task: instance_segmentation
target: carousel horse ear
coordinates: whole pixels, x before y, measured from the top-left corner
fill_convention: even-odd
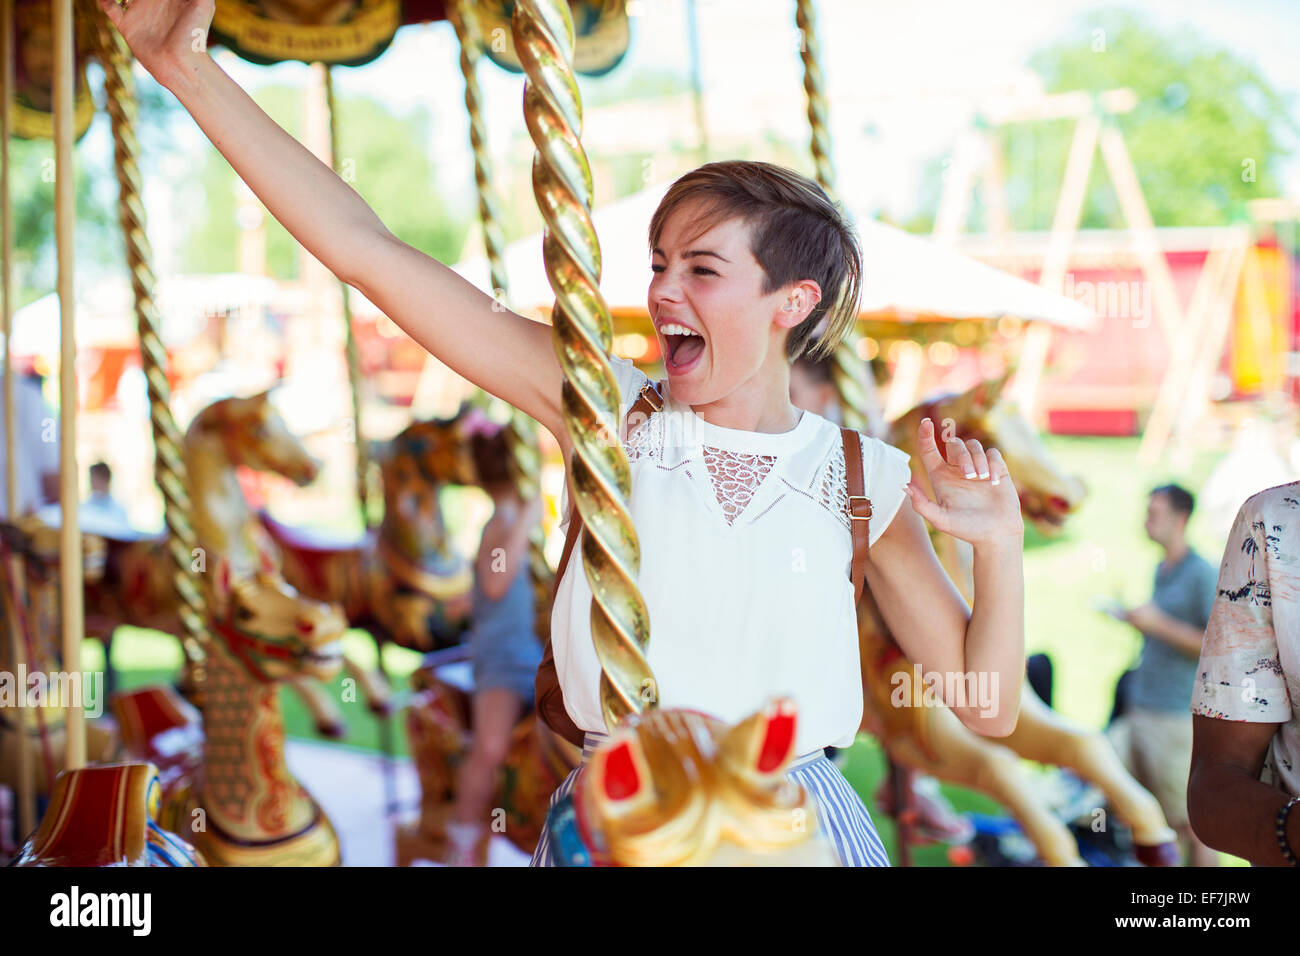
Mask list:
[[[212,590],[213,606],[211,610],[216,617],[224,616],[226,610],[229,606],[233,587],[231,561],[223,555],[218,557],[216,566],[213,570],[213,585]]]
[[[265,548],[258,548],[259,567],[266,574],[271,575],[275,574],[278,570],[276,563],[272,555]]]
[[[794,755],[797,724],[797,707],[791,698],[774,698],[760,711],[731,729],[721,743],[720,754],[722,761],[734,772],[766,776],[778,774]]]
[[[1009,368],[997,377],[981,383],[975,387],[972,397],[972,411],[978,414],[984,414],[996,405],[1013,371]]]
[[[599,751],[591,758],[591,769],[595,791],[608,806],[619,806],[622,813],[641,802],[637,799],[651,795],[649,768],[635,732]]]
[[[641,790],[642,782],[630,741],[625,741],[612,748],[603,761],[601,780],[602,788],[606,797],[611,800],[623,800],[634,796]]]

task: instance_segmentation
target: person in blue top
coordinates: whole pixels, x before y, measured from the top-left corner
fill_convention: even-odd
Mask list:
[[[1218,854],[1200,842],[1191,831],[1188,820],[1186,795],[1192,753],[1192,719],[1190,705],[1203,637],[1216,595],[1218,570],[1189,546],[1184,533],[1195,503],[1191,493],[1177,484],[1166,484],[1151,490],[1145,527],[1148,537],[1163,549],[1166,557],[1156,568],[1153,597],[1149,603],[1133,609],[1115,608],[1111,614],[1138,629],[1144,638],[1139,665],[1124,677],[1119,715],[1105,731],[1137,780],[1159,800],[1169,823],[1189,846],[1192,866],[1218,866]]]
[[[509,453],[503,429],[484,418],[471,436],[471,451],[481,485],[492,498],[495,510],[484,527],[476,560],[470,631],[467,639],[474,668],[473,743],[459,774],[456,807],[448,828],[448,865],[468,866],[484,864],[488,834],[487,815],[497,776],[506,756],[511,732],[522,710],[533,706],[534,678],[542,657],[542,648],[535,629],[535,609],[531,575],[528,569],[529,532],[541,519],[541,497],[522,502],[509,473]]]

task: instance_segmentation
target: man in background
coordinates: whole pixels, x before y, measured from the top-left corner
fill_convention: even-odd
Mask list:
[[[1156,569],[1152,601],[1135,609],[1114,608],[1112,615],[1138,629],[1144,637],[1140,661],[1126,682],[1122,712],[1105,731],[1135,778],[1158,799],[1170,826],[1176,829],[1189,850],[1187,861],[1196,866],[1218,866],[1218,854],[1199,841],[1189,826],[1186,798],[1192,751],[1192,721],[1190,707],[1202,641],[1216,595],[1217,571],[1186,542],[1186,527],[1194,506],[1193,494],[1174,483],[1155,488],[1150,494],[1145,525],[1147,536],[1164,550],[1164,559]]]
[[[48,503],[57,501],[59,496],[59,434],[57,418],[43,396],[40,377],[14,369],[12,373],[15,408],[13,449],[0,440],[0,517],[10,520],[27,514]],[[15,454],[16,516],[8,515],[7,455]],[[4,389],[0,386],[0,434],[3,434],[5,407]]]
[[[81,514],[82,518],[95,518],[111,527],[128,527],[129,523],[125,508],[112,496],[111,489],[112,473],[109,465],[101,460],[91,465],[89,472],[91,491],[89,497],[82,503]]]

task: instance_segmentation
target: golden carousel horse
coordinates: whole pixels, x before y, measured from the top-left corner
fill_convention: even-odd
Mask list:
[[[879,739],[893,762],[990,795],[1013,814],[1048,865],[1083,865],[1074,837],[1037,794],[1021,764],[1021,758],[1068,769],[1100,789],[1119,818],[1131,828],[1138,860],[1149,865],[1173,865],[1179,856],[1176,840],[1156,799],[1133,779],[1103,734],[1076,725],[1045,705],[1025,682],[1022,689],[1018,724],[1010,736],[995,739],[974,734],[943,703],[927,703],[912,665],[892,637],[868,594],[858,620],[864,691],[864,730]],[[925,489],[929,485],[914,441],[921,418],[930,417],[940,437],[950,428],[961,439],[975,438],[1001,452],[1018,490],[1024,517],[1047,536],[1058,533],[1066,517],[1083,500],[1084,488],[1078,479],[1060,472],[1038,436],[1009,403],[998,401],[1006,375],[958,395],[936,399],[914,408],[892,424],[888,441],[912,456],[914,480]],[[974,594],[969,546],[946,535],[936,535],[936,548],[943,564],[969,604]],[[900,686],[911,690],[898,705]]]
[[[263,514],[262,520],[277,545],[282,573],[304,594],[343,605],[352,626],[374,631],[380,638],[423,653],[455,643],[467,622],[472,584],[471,564],[453,548],[440,505],[440,493],[448,484],[474,484],[473,464],[462,429],[464,408],[456,417],[412,423],[389,442],[380,454],[385,506],[379,530],[358,541],[339,543],[285,525]]]
[[[195,417],[185,435],[183,454],[190,479],[196,536],[200,547],[193,557],[202,571],[222,555],[231,561],[237,577],[255,570],[274,570],[276,549],[248,505],[238,481],[238,467],[282,475],[302,486],[317,476],[319,467],[263,393],[251,397],[223,399],[208,406]],[[144,535],[125,529],[119,534],[99,532],[108,540],[104,574],[86,584],[86,633],[104,641],[106,660],[111,662],[111,637],[120,624],[149,628],[173,634],[182,634],[178,600],[172,581],[174,560],[168,550],[166,534]],[[310,678],[294,675],[288,682],[313,716],[318,732],[327,737],[342,737],[347,725],[323,688]],[[345,656],[344,663],[373,713],[387,715],[391,705],[386,682]],[[188,659],[178,684],[188,696],[194,689]],[[113,690],[112,666],[108,666],[109,686]]]
[[[838,862],[819,822],[817,800],[784,773],[794,755],[797,715],[793,701],[778,699],[734,727],[694,710],[654,709],[625,718],[583,768],[570,795],[557,803],[552,827],[553,855],[561,865],[679,866],[836,866]]]
[[[412,674],[411,683],[415,692],[406,714],[407,739],[421,788],[421,812],[417,821],[398,826],[395,836],[395,855],[398,866],[406,866],[418,859],[443,860],[446,848],[445,826],[455,805],[458,767],[469,754],[472,738],[472,691],[453,683],[434,666],[424,666]],[[536,846],[547,814],[550,796],[578,762],[580,753],[553,732],[530,710],[514,725],[491,805],[504,814],[493,826],[522,851],[531,855]]]
[[[162,786],[160,825],[195,846],[212,866],[320,866],[340,863],[337,835],[323,810],[290,773],[284,759],[285,732],[279,697],[279,683],[299,676],[322,682],[334,678],[342,663],[341,642],[347,623],[337,607],[300,596],[277,575],[260,568],[245,577],[234,577],[231,563],[222,558],[214,573],[209,595],[212,639],[206,651],[203,716],[169,687],[146,688],[114,696],[114,708],[126,748],[133,758],[157,765]]]
[[[441,509],[440,494],[447,485],[468,485],[477,482],[464,428],[469,405],[464,405],[453,418],[413,422],[379,451],[384,497],[384,517],[379,527],[353,540],[341,541],[308,530],[289,527],[262,513],[263,549],[269,553],[287,581],[304,595],[343,606],[351,627],[364,629],[374,637],[380,654],[386,641],[421,653],[456,645],[468,624],[473,580],[471,563],[455,550]],[[337,716],[330,700],[309,701],[318,726],[326,729]],[[368,688],[372,700],[380,687]]]
[[[53,686],[51,674],[81,674],[82,705],[94,703],[83,698],[95,689],[87,687],[79,665],[64,667],[61,661],[59,586],[59,530],[33,515],[0,526],[4,550],[20,558],[26,586],[20,593],[8,562],[0,562],[0,577],[5,613],[0,616],[0,675],[12,680],[17,672],[17,641],[23,641],[26,675],[45,674],[47,688]],[[13,681],[13,699],[0,692],[0,786],[16,789],[20,747],[30,751],[35,793],[46,796],[65,761],[67,703],[52,696],[39,701],[39,706],[22,706],[31,695],[25,681]],[[115,758],[119,745],[116,729],[110,719],[86,721],[86,753],[88,762],[105,762]],[[104,570],[105,542],[92,535],[82,536],[84,576],[92,581]]]

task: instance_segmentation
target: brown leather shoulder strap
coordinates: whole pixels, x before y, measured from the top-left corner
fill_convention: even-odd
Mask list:
[[[844,450],[848,495],[847,508],[850,521],[853,549],[851,576],[854,586],[855,607],[860,601],[865,587],[865,571],[869,540],[869,523],[872,512],[871,500],[865,496],[863,468],[863,457],[859,432],[853,429],[841,427]]]

